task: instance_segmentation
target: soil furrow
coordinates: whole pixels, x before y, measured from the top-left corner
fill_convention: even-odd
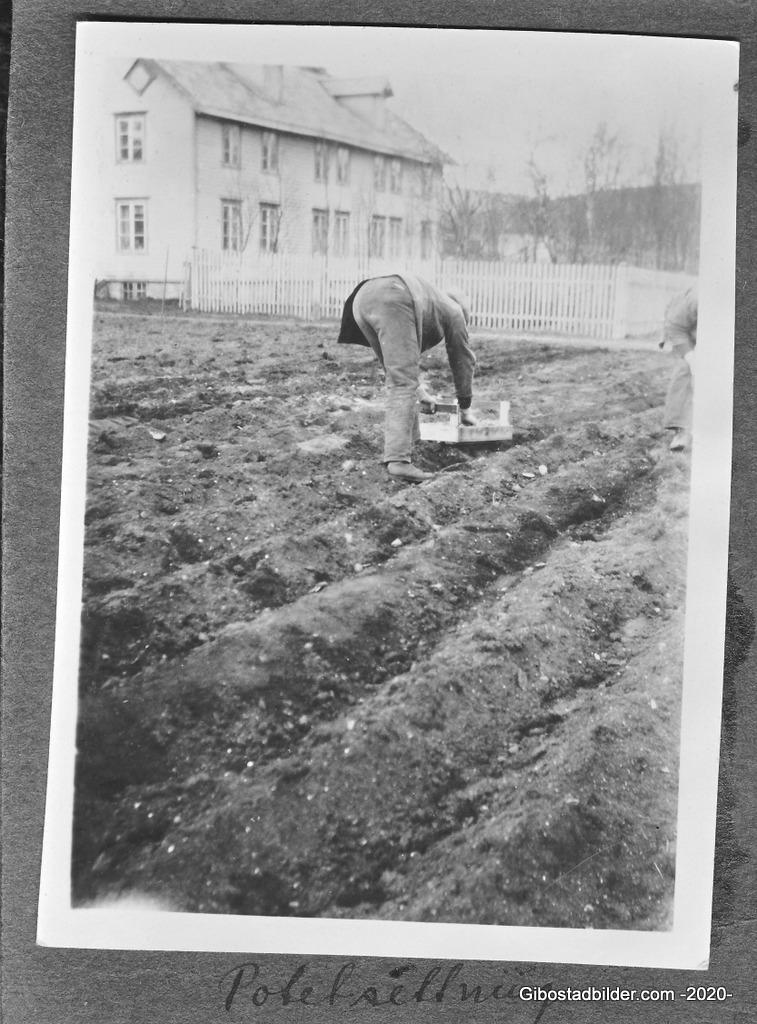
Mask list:
[[[341,733],[343,714],[359,714],[366,693],[388,679],[376,700],[389,700],[391,725],[384,723],[370,731],[380,739],[377,749],[358,761],[364,787],[379,772],[388,742],[421,807],[411,812],[413,854],[455,829],[471,801],[449,797],[467,785],[466,771],[490,772],[490,758],[502,756],[503,731],[490,693],[482,720],[465,708],[463,737],[458,751],[452,724],[418,700],[418,672],[430,675],[426,688],[449,690],[457,716],[472,692],[464,675],[448,677],[449,654],[443,649],[430,659],[418,643],[453,632],[453,651],[468,643],[471,662],[496,677],[496,697],[513,687],[517,702],[525,694],[524,711],[507,711],[516,765],[524,758],[523,740],[538,735],[550,702],[581,688],[596,686],[617,670],[619,625],[636,614],[655,608],[662,585],[648,565],[633,570],[648,586],[634,589],[635,603],[628,603],[626,573],[614,566],[609,575],[619,594],[617,608],[607,599],[607,579],[593,579],[590,559],[582,550],[573,556],[570,574],[585,616],[577,620],[574,609],[558,630],[546,593],[559,592],[560,584],[543,569],[504,577],[480,556],[491,552],[511,570],[524,568],[527,558],[544,557],[563,529],[587,512],[593,516],[619,514],[633,487],[648,476],[652,467],[640,446],[627,474],[603,474],[602,459],[571,467],[544,487],[535,513],[532,492],[516,496],[504,521],[502,509],[496,509],[474,529],[449,527],[436,532],[433,541],[402,551],[381,574],[351,580],[261,617],[256,623],[231,626],[221,639],[179,665],[145,677],[143,694],[130,688],[130,721],[159,723],[152,740],[170,748],[169,757],[155,757],[157,804],[166,804],[158,779],[183,777],[225,787],[217,772],[219,761],[247,793],[250,767],[258,780],[248,790],[279,803],[279,790],[301,777],[315,778],[320,748],[333,758],[333,714],[341,708],[337,723]],[[363,901],[393,857],[406,855],[396,826],[358,849],[363,870],[336,903],[351,905]],[[100,875],[124,868],[118,848],[135,840],[128,796],[106,831],[112,853],[101,856]],[[422,784],[417,772],[404,772],[409,754],[396,752],[405,717],[408,737],[444,735],[444,754],[432,744],[418,756],[432,780]],[[274,861],[281,862],[290,833],[272,841],[274,823],[263,830]],[[341,793],[344,764],[339,756],[336,778],[329,772],[323,791]],[[524,611],[523,587],[533,590],[540,613]],[[314,723],[310,764],[303,760],[304,738]],[[464,754],[473,735],[479,756],[474,766]],[[197,721],[205,730],[205,747],[197,746]],[[549,651],[534,665],[532,652],[542,645]],[[271,892],[273,866],[265,867],[266,891]],[[319,861],[329,862],[321,845],[312,846]],[[429,814],[443,796],[451,806]],[[171,719],[171,729],[160,737],[160,722]],[[213,747],[206,746],[209,729],[219,736]],[[388,788],[394,802],[400,783],[396,779]],[[245,895],[245,912],[273,912],[254,908]],[[150,833],[169,846],[170,829],[161,835]],[[408,579],[411,583],[414,608],[408,608]],[[403,693],[407,678],[412,679],[412,695]],[[308,912],[320,913],[315,896]],[[96,747],[82,738],[82,752]],[[420,658],[408,676],[398,675]],[[465,626],[478,607],[474,627]],[[360,816],[346,822],[350,833]],[[179,805],[168,799],[174,817]],[[331,830],[325,846],[336,842]]]
[[[572,773],[590,773],[621,719],[638,744],[645,733],[659,771],[663,760],[653,738],[674,718],[670,705],[677,680],[667,675],[659,703],[667,717],[650,709],[655,699],[628,680],[639,677],[638,654],[657,636],[656,667],[677,657],[676,644],[664,644],[666,611],[676,601],[659,566],[634,543],[625,523],[610,529],[607,540],[581,547],[559,544],[540,573],[525,576],[479,608],[411,671],[388,682],[357,706],[323,727],[292,757],[214,780],[212,799],[190,827],[171,827],[135,852],[128,822],[167,802],[159,792],[135,815],[122,807],[117,823],[130,863],[122,863],[113,832],[111,852],[121,878],[165,892],[172,888],[165,872],[178,867],[180,878],[194,877],[200,888],[174,892],[174,898],[195,908],[251,913],[354,914],[373,916],[386,901],[386,915],[446,919],[420,896],[409,906],[391,890],[411,891],[425,853],[478,825],[483,831],[473,859],[498,840],[500,869],[511,879],[544,809],[538,800],[526,815],[523,776],[540,790],[539,766],[547,744],[563,736],[559,749],[572,751]],[[553,840],[547,860],[531,854],[514,889],[550,893],[531,902],[501,900],[484,918],[502,923],[554,923],[590,903],[588,919],[617,924],[618,907],[610,897],[598,907],[585,895],[586,873],[579,891],[554,882],[587,851],[607,848],[594,865],[593,881],[643,854],[639,844],[622,838],[628,820],[605,813],[613,791],[602,789],[602,805],[579,808],[569,799],[572,776],[550,758],[552,788],[562,779],[555,820],[547,820]],[[201,882],[191,855],[195,839],[204,848],[211,834],[233,844],[233,875]],[[655,830],[652,853],[667,866],[666,884],[653,894],[655,905],[669,896],[671,832]],[[638,776],[640,763],[616,765],[617,786]],[[629,604],[626,579],[641,573],[648,582]],[[568,576],[581,595],[579,603],[563,601]],[[603,708],[612,684],[613,723],[608,725]],[[479,910],[471,890],[455,902]],[[643,684],[658,693],[661,684],[646,671]],[[627,627],[646,615],[646,633]],[[169,799],[163,819],[182,805]],[[598,696],[575,699],[589,685]],[[510,850],[506,868],[502,868],[503,850]],[[622,711],[614,692],[623,690]]]
[[[156,722],[159,736],[169,708],[176,740],[194,747],[193,724],[213,713],[225,744],[226,726],[243,716],[252,735],[263,737],[271,751],[304,734],[334,699],[323,701],[324,692],[349,700],[412,663],[419,643],[456,622],[502,571],[515,571],[543,555],[562,529],[619,512],[631,491],[653,470],[642,441],[620,470],[597,456],[563,470],[502,506],[483,506],[475,520],[434,530],[431,538],[417,545],[405,546],[379,571],[357,575],[277,609],[265,610],[250,623],[233,623],[215,639],[166,666],[153,668],[129,682],[130,713],[147,723]],[[123,687],[113,687],[89,700],[119,708]],[[86,714],[79,739],[84,750],[98,746],[88,735]],[[445,502],[456,496],[448,487],[444,492]],[[455,481],[462,491],[471,490],[464,481]],[[267,753],[255,749],[256,761]],[[282,708],[291,711],[282,722]]]
[[[380,464],[383,401],[370,355],[335,350],[332,329],[291,324],[212,323],[191,317],[156,320],[112,317],[97,324],[87,518],[84,627],[76,787],[74,890],[76,901],[141,891],[176,909],[240,913],[605,927],[665,928],[673,873],[677,716],[685,559],[686,461],[671,458],[661,444],[660,415],[667,361],[657,352],[582,350],[477,337],[476,407],[490,415],[508,397],[516,433],[509,449],[420,446],[418,463],[439,471],[431,482],[414,488],[387,481]],[[430,388],[442,394],[450,387],[443,352],[424,357]]]
[[[485,455],[465,453],[464,471],[441,477],[420,489],[398,487],[376,500],[377,470],[361,476],[332,464],[328,472],[342,478],[336,489],[337,506],[343,493],[350,501],[346,510],[335,509],[332,495],[315,489],[312,465],[294,458],[279,466],[282,475],[265,503],[256,497],[257,484],[250,484],[255,520],[234,529],[209,510],[204,525],[183,525],[183,507],[197,502],[197,488],[174,473],[156,488],[148,479],[142,485],[151,495],[145,502],[164,514],[157,517],[140,510],[138,528],[128,526],[135,510],[123,508],[120,493],[109,483],[91,489],[87,522],[112,534],[115,513],[119,508],[125,540],[132,531],[135,546],[152,555],[147,572],[135,578],[134,571],[93,547],[85,558],[85,599],[82,678],[90,691],[115,675],[132,675],[163,657],[174,658],[214,637],[225,622],[253,619],[260,609],[284,606],[324,583],[333,583],[391,560],[397,546],[420,541],[438,526],[469,519],[473,529],[481,516],[532,491],[537,502],[561,467],[581,461],[601,449],[603,459],[631,441],[637,445],[653,431],[654,416],[648,412],[598,427],[591,423],[572,428],[556,438]],[[300,502],[308,517],[283,530],[278,508]],[[217,466],[206,480],[216,490],[230,471]],[[427,446],[426,460],[448,458],[446,446]],[[577,522],[603,511],[598,502],[577,514]],[[177,623],[175,610],[178,603],[186,609],[184,620]],[[267,478],[277,467],[269,460],[262,464]],[[547,467],[551,476],[541,481],[537,467]],[[225,600],[213,599],[220,586],[226,590]]]

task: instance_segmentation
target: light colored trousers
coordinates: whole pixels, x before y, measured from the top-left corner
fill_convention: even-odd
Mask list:
[[[695,346],[691,345],[687,346],[675,346],[674,351],[675,367],[669,381],[665,404],[664,417],[664,427],[670,429],[691,430],[692,424],[693,394],[693,379],[689,366],[683,356]]]
[[[386,386],[386,400],[383,462],[411,462],[413,446],[420,436],[416,390],[419,386],[421,345],[418,336],[413,302],[409,291],[400,277],[390,276],[368,280],[358,291],[353,304],[353,314],[360,329],[366,338],[385,372]]]

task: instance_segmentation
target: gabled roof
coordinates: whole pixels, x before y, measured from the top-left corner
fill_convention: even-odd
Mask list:
[[[348,80],[330,78],[322,69],[281,66],[268,68],[276,88],[266,87],[265,65],[139,59],[127,75],[140,63],[151,75],[165,78],[186,97],[196,113],[254,125],[273,130],[323,139],[389,155],[403,156],[410,159],[437,164],[454,162],[448,156],[388,108],[381,128],[337,100]],[[386,79],[349,80],[348,89],[369,90],[376,86],[375,95],[384,97],[392,92]]]

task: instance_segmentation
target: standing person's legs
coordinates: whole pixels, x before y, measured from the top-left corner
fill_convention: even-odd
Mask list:
[[[385,370],[387,390],[383,462],[388,463],[411,463],[413,444],[419,436],[418,412],[416,394],[419,378],[420,345],[417,335],[414,307],[407,287],[398,276],[373,279],[362,286],[355,299],[353,309],[356,320]]]

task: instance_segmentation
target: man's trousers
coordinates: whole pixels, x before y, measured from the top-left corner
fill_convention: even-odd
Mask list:
[[[411,462],[413,446],[420,435],[416,392],[419,384],[421,347],[417,331],[414,306],[410,292],[399,276],[389,276],[369,280],[358,291],[353,304],[353,313],[355,320],[377,357],[385,372],[386,382],[386,401],[383,462]]]
[[[683,356],[695,346],[691,345],[687,348],[677,346],[674,350],[675,367],[669,381],[664,410],[664,426],[668,429],[676,429],[690,431],[692,426],[693,392],[693,380],[690,368]]]

